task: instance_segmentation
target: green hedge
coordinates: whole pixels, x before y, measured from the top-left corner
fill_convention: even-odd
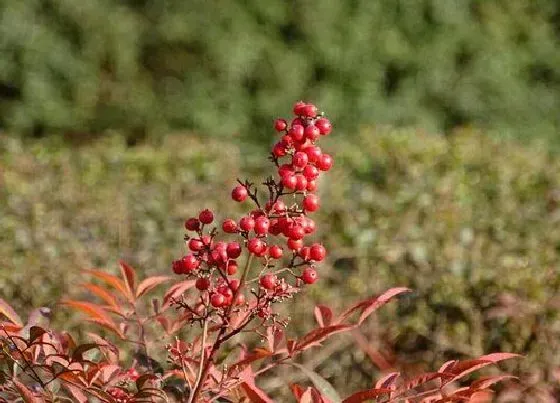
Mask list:
[[[556,136],[560,127],[560,4],[555,0],[374,0],[337,1],[235,0],[231,1],[175,0],[21,0],[4,1],[0,24],[0,125],[14,131],[34,134],[67,132],[71,136],[100,133],[112,128],[127,132],[130,140],[164,132],[170,128],[186,128],[213,135],[240,134],[258,142],[273,115],[285,112],[294,99],[309,98],[324,106],[340,127],[352,132],[359,124],[384,123],[421,127],[432,132],[470,124],[522,137]]]
[[[410,286],[415,294],[382,308],[378,320],[364,328],[364,334],[383,352],[393,351],[398,367],[406,369],[408,363],[425,362],[432,370],[448,359],[499,351],[523,353],[527,358],[516,362],[517,373],[553,383],[553,369],[560,367],[560,344],[558,297],[560,290],[559,260],[560,248],[560,162],[543,146],[525,147],[468,131],[458,133],[451,141],[414,131],[378,130],[363,130],[351,141],[339,135],[327,139],[326,149],[337,149],[335,167],[321,183],[322,210],[316,214],[321,227],[317,237],[328,245],[329,259],[321,268],[321,282],[299,298],[290,311],[298,332],[310,326],[311,313],[296,308],[319,302],[341,308],[363,296],[395,286]],[[236,217],[242,206],[230,202],[228,190],[238,177],[262,175],[265,159],[245,144],[186,136],[166,137],[158,147],[142,146],[127,148],[121,139],[109,138],[86,147],[71,149],[55,141],[28,142],[0,136],[0,194],[0,286],[2,297],[13,303],[19,312],[28,312],[31,306],[52,305],[62,294],[81,294],[79,269],[92,266],[115,270],[119,257],[151,275],[171,272],[169,262],[183,253],[182,220],[206,206]],[[329,351],[338,358],[318,363],[317,369],[343,391],[369,386],[376,373],[362,353],[339,340]],[[57,309],[57,324],[66,319]]]

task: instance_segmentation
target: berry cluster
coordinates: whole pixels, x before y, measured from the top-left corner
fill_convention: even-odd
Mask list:
[[[240,219],[226,218],[221,225],[221,231],[234,239],[218,240],[219,229],[212,225],[215,220],[213,212],[207,209],[200,212],[198,216],[187,219],[184,226],[188,232],[185,239],[189,254],[173,262],[173,272],[196,278],[196,287],[200,292],[200,302],[195,306],[189,306],[183,301],[179,304],[191,312],[194,320],[204,320],[214,314],[226,321],[232,309],[249,311],[261,318],[268,318],[272,315],[271,304],[292,296],[303,286],[315,283],[318,277],[315,265],[326,257],[326,248],[320,243],[307,244],[304,239],[315,232],[315,221],[308,216],[320,208],[320,199],[315,193],[319,177],[333,166],[333,158],[317,145],[319,139],[332,131],[330,120],[318,113],[316,105],[299,102],[292,108],[295,116],[290,123],[283,119],[276,119],[273,127],[283,136],[273,147],[269,158],[276,166],[277,176],[267,178],[263,184],[266,188],[266,198],[261,197],[255,184],[239,181],[230,194],[235,202],[253,201],[255,208]],[[239,274],[239,259],[246,254],[244,270]],[[252,267],[254,260],[259,259],[259,268]],[[255,285],[248,290],[247,284]]]

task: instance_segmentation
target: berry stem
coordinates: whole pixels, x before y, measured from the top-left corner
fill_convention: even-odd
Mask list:
[[[193,403],[195,398],[204,382],[203,376],[206,377],[202,374],[208,371],[204,369],[208,366],[208,363],[204,361],[206,340],[208,331],[208,319],[205,319],[203,323],[203,327],[201,344],[200,357],[200,363],[196,381],[195,382],[194,387],[191,391],[189,398],[188,403]],[[210,356],[208,362],[211,358]]]

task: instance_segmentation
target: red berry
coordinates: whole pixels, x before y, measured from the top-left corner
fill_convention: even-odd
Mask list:
[[[296,174],[288,173],[282,177],[282,183],[285,188],[292,190],[296,188],[297,184]]]
[[[227,264],[227,274],[230,275],[234,275],[236,274],[238,270],[238,266],[236,261],[234,260],[229,260]]]
[[[301,239],[298,240],[290,238],[289,240],[288,238],[287,244],[288,248],[295,251],[299,251],[303,246],[303,240]]]
[[[311,255],[310,251],[310,247],[305,246],[307,247],[302,247],[298,252],[299,256],[304,260],[306,261],[310,259]]]
[[[198,231],[200,228],[200,221],[196,218],[192,217],[194,218],[189,218],[189,219],[185,221],[185,228],[190,231]]]
[[[211,246],[212,242],[212,237],[208,235],[203,235],[201,238],[202,241],[204,245],[209,246]]]
[[[241,305],[245,303],[246,299],[244,294],[238,294],[236,297],[235,301],[235,305]]]
[[[289,147],[294,143],[294,139],[289,135],[282,135],[280,143],[285,147]]]
[[[302,225],[306,234],[309,234],[314,232],[316,227],[315,221],[307,217],[305,217],[304,222]]]
[[[273,154],[277,157],[282,157],[286,155],[287,154],[285,145],[281,143],[276,143],[272,150]]]
[[[303,174],[307,180],[308,182],[317,178],[319,174],[319,170],[313,165],[306,165],[303,169]]]
[[[233,279],[229,280],[229,286],[231,289],[231,290],[235,291],[239,288],[240,284],[240,280],[238,279]]]
[[[300,191],[302,191],[306,189],[307,184],[307,180],[304,175],[300,174],[295,174],[296,182],[295,190]]]
[[[226,299],[223,294],[215,293],[213,294],[212,295],[210,301],[212,305],[213,306],[217,308],[218,308],[224,305],[226,301]]]
[[[291,224],[288,228],[286,232],[286,236],[291,239],[298,240],[302,239],[305,235],[305,232],[302,226],[295,224]]]
[[[187,272],[193,271],[199,267],[200,261],[194,255],[190,254],[186,256],[185,255],[182,259],[183,265],[184,270]]]
[[[272,290],[276,287],[277,279],[276,275],[269,273],[260,277],[259,282],[262,287],[268,290]]]
[[[293,119],[290,124],[290,127],[293,127],[295,125],[299,125],[304,126],[304,122],[301,118],[297,117]]]
[[[266,246],[264,242],[261,239],[257,238],[253,238],[248,241],[247,247],[250,253],[257,255],[261,254],[265,249],[266,251]]]
[[[314,141],[319,138],[321,133],[319,128],[314,125],[310,125],[305,128],[304,133],[305,138],[310,139],[308,140]]]
[[[201,277],[197,279],[195,283],[196,288],[202,291],[203,290],[207,290],[210,286],[210,280],[206,277]]]
[[[306,211],[312,212],[317,211],[320,205],[319,198],[317,195],[313,194],[308,194],[303,200],[303,206]]]
[[[327,135],[331,132],[332,128],[330,121],[326,118],[320,118],[316,120],[315,125],[320,131],[321,136],[322,135]]]
[[[317,184],[315,180],[308,180],[307,184],[306,189],[308,192],[312,192],[316,190],[317,188]]]
[[[294,141],[299,142],[303,140],[304,139],[305,131],[304,127],[301,125],[297,125],[297,124],[292,126],[292,127],[288,132],[288,134]]]
[[[296,115],[303,115],[304,113],[304,108],[306,107],[306,103],[302,101],[299,101],[295,103],[293,107],[293,113]]]
[[[246,187],[242,185],[239,185],[234,188],[231,195],[233,200],[238,202],[242,202],[245,201],[248,195],[248,191]]]
[[[228,257],[234,259],[240,256],[242,251],[242,247],[241,246],[238,242],[234,241],[228,243],[226,248],[227,254]]]
[[[209,224],[213,222],[214,217],[213,212],[208,209],[204,209],[206,210],[201,211],[199,215],[199,220],[204,224]]]
[[[273,211],[279,214],[285,213],[287,208],[285,203],[281,200],[278,200],[273,204],[272,209]]]
[[[326,254],[326,250],[324,246],[320,244],[313,244],[310,249],[310,258],[316,261],[321,261],[325,258]]]
[[[303,115],[307,117],[315,117],[317,114],[317,109],[315,105],[311,104],[306,104],[302,109]]]
[[[321,157],[322,153],[322,151],[320,147],[316,146],[309,146],[311,147],[306,147],[304,151],[305,151],[308,156],[308,158],[309,162],[314,163]]]
[[[276,119],[274,123],[274,127],[276,131],[280,132],[285,130],[287,127],[287,123],[285,119]]]
[[[293,155],[292,160],[292,165],[295,167],[301,168],[305,167],[308,163],[308,157],[306,153],[301,151],[298,151]]]
[[[332,167],[333,163],[333,158],[328,154],[322,154],[320,158],[318,160],[316,164],[319,169],[323,171],[327,171]]]
[[[268,251],[269,256],[274,259],[279,259],[281,258],[283,254],[283,248],[277,245],[274,245],[270,247]]]
[[[287,174],[292,173],[292,174],[294,173],[294,169],[292,165],[290,164],[282,164],[278,169],[278,173],[281,178]]]
[[[241,230],[249,232],[250,231],[254,229],[255,223],[254,219],[250,217],[243,217],[239,222],[239,226]]]
[[[200,251],[204,246],[203,242],[199,239],[195,238],[193,238],[188,241],[188,246],[191,251]]]
[[[254,229],[256,234],[263,235],[264,235],[268,232],[270,223],[269,219],[263,216],[259,217],[255,220],[255,225]]]
[[[183,264],[181,260],[174,260],[172,264],[172,268],[174,273],[178,275],[183,274]]]
[[[318,278],[316,270],[311,267],[306,267],[303,272],[301,278],[305,284],[312,284],[316,282]]]
[[[237,230],[237,223],[232,219],[226,219],[222,224],[222,228],[225,233],[235,233]]]

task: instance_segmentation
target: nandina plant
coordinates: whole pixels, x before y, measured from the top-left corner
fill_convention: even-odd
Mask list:
[[[6,319],[0,324],[1,363],[0,368],[0,401],[19,401],[186,402],[240,401],[267,402],[273,401],[256,383],[257,378],[281,365],[293,365],[309,376],[312,386],[291,385],[291,391],[298,402],[361,402],[371,400],[386,402],[407,401],[414,402],[481,401],[488,398],[491,385],[510,376],[482,378],[461,387],[459,381],[476,370],[514,356],[506,353],[489,354],[472,360],[447,362],[438,371],[403,380],[398,372],[388,373],[372,388],[356,392],[343,400],[327,381],[293,360],[304,351],[315,348],[334,334],[351,331],[361,324],[378,308],[409,289],[393,288],[378,296],[368,297],[338,314],[323,304],[314,309],[317,327],[300,338],[289,338],[285,329],[289,322],[277,310],[278,305],[291,301],[307,287],[319,284],[320,263],[328,256],[324,245],[309,240],[317,230],[313,215],[321,206],[316,190],[321,177],[333,167],[333,157],[318,146],[321,138],[331,134],[331,122],[310,103],[299,102],[294,105],[292,120],[276,119],[274,127],[281,137],[268,156],[276,172],[259,184],[239,180],[231,192],[233,201],[250,205],[248,213],[238,219],[226,218],[217,226],[214,212],[204,209],[185,221],[186,255],[171,263],[175,278],[165,275],[138,280],[134,269],[121,261],[121,278],[95,269],[83,271],[99,281],[82,285],[103,303],[63,299],[64,304],[85,313],[87,319],[114,333],[117,339],[113,342],[94,333],[88,333],[91,342],[79,345],[68,332],[58,332],[37,324],[37,318],[46,313],[41,309],[34,311],[26,325],[5,301],[0,300],[0,311]],[[174,282],[160,298],[145,299],[153,289],[170,281]],[[248,349],[241,335],[257,335],[263,345]]]

